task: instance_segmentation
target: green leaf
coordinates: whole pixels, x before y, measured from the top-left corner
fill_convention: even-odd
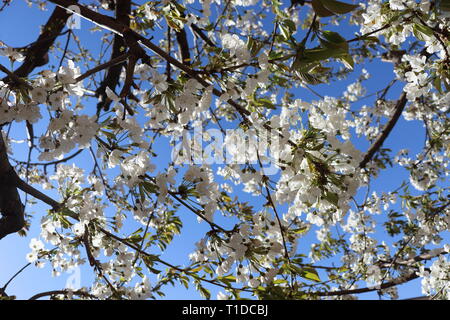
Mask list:
[[[305,50],[305,58],[311,62],[318,61],[322,61],[342,54],[346,54],[346,51],[342,49],[338,48],[317,48],[315,49],[311,49]]]
[[[322,81],[316,76],[306,72],[301,72],[297,71],[296,73],[299,78],[305,82],[312,85],[315,85],[323,83],[323,81]]]
[[[441,94],[443,93],[442,88],[441,79],[439,77],[435,77],[434,82],[433,80],[433,84],[436,90]]]
[[[317,75],[322,75],[331,71],[333,69],[329,67],[324,67],[319,64],[320,65],[317,65],[309,71],[310,74]]]
[[[227,196],[229,195],[223,194],[222,195],[222,200],[225,202],[232,202],[232,201],[231,197]]]
[[[334,13],[329,10],[326,9],[328,8],[325,8],[320,0],[312,0],[312,2],[311,3],[315,13],[320,17],[329,17],[334,16]]]
[[[339,48],[344,50],[348,52],[349,47],[347,42],[345,38],[342,37],[339,33],[330,31],[322,31],[321,34],[320,40],[323,46],[329,48],[336,49],[334,48]]]
[[[145,254],[147,255],[143,256],[143,259],[146,264],[148,263],[152,264],[155,261],[159,261],[159,256],[157,255],[149,254]]]
[[[299,228],[292,230],[292,231],[297,234],[302,234],[306,232],[307,230],[308,232],[308,227],[301,227],[303,228]]]
[[[352,57],[348,54],[347,54],[340,57],[339,58],[340,61],[349,69],[353,69],[354,67],[354,62]]]
[[[334,13],[326,9],[321,2],[321,0],[312,0],[312,6],[317,16],[322,17],[326,17],[333,16],[334,14]]]
[[[445,79],[443,82],[447,92],[450,91],[450,83],[449,79]]]
[[[199,286],[197,290],[198,290],[201,295],[208,300],[211,298],[211,294],[209,290],[202,286]]]
[[[150,193],[156,193],[158,191],[158,187],[154,184],[147,181],[143,181],[145,182],[142,182],[142,184],[145,190]]]
[[[331,192],[326,192],[325,197],[326,200],[331,203],[337,207],[338,205],[339,197],[337,193]]]
[[[256,100],[254,102],[256,106],[259,106],[264,107],[270,109],[275,109],[275,107],[271,100],[270,100],[266,98],[265,98],[254,99]]]
[[[286,26],[282,24],[281,23],[279,27],[280,29],[281,35],[283,36],[284,40],[289,40],[292,34],[291,30]]]
[[[289,19],[286,19],[282,21],[282,25],[286,26],[291,32],[292,33],[296,31],[296,25],[293,21]]]
[[[256,56],[260,50],[264,47],[264,43],[261,42],[250,37],[249,36],[247,43],[247,48],[250,52],[252,56]]]
[[[220,277],[219,277],[216,279],[223,283],[227,285],[227,286],[231,286],[231,282],[232,283],[236,282],[236,277],[231,275],[226,276]]]
[[[104,134],[107,138],[111,139],[115,139],[116,138],[116,134],[110,132],[105,130],[100,130],[100,132]]]
[[[433,35],[433,30],[427,26],[420,24],[417,23],[413,25],[413,32],[416,37],[420,40],[422,41],[426,41],[426,38],[432,37]]]
[[[310,268],[306,267],[307,268],[302,268],[302,272],[301,277],[306,279],[309,280],[317,282],[321,282],[320,278],[317,272],[314,268]]]
[[[280,284],[284,285],[288,283],[288,281],[284,279],[276,279],[278,280],[274,280],[273,283],[275,285],[282,285]]]
[[[417,30],[426,35],[429,37],[432,37],[434,33],[434,31],[429,27],[422,24],[415,24],[414,27],[418,29]]]
[[[335,14],[345,14],[350,12],[359,7],[359,5],[355,5],[342,2],[334,0],[320,0],[321,4],[329,11]]]
[[[147,269],[154,274],[160,274],[161,272],[160,270],[153,268],[154,267],[147,266]]]
[[[332,57],[333,55],[333,49],[327,48],[317,48],[315,49],[308,49],[304,51],[303,62],[303,63],[320,61],[328,59]]]

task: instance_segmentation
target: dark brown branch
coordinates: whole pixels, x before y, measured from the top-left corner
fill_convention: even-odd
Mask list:
[[[415,263],[422,261],[430,260],[436,257],[442,255],[450,253],[448,252],[443,248],[438,248],[440,249],[435,249],[423,254],[421,254],[407,260],[395,261],[391,262],[387,261],[380,261],[382,267],[388,266],[391,264],[405,266],[410,266]]]
[[[394,113],[391,118],[386,125],[380,135],[368,150],[363,159],[358,166],[363,169],[372,159],[375,154],[381,147],[388,136],[396,124],[402,113],[407,102],[406,94],[407,93],[403,92],[398,100],[396,104]]]
[[[109,61],[99,65],[87,71],[83,74],[76,78],[75,81],[77,82],[81,81],[90,76],[102,70],[109,68],[109,70],[110,70],[127,59],[129,55],[128,53],[125,53]]]
[[[284,229],[279,215],[269,189],[269,178],[265,175],[263,173],[263,180],[262,178],[267,195],[266,200],[267,198],[267,204],[271,206],[273,211],[274,211],[280,231],[281,236],[284,249],[284,255],[288,262],[290,262],[289,252],[288,249],[287,244],[284,233]],[[257,152],[257,156],[259,164],[262,169],[263,166],[258,151]]]
[[[21,189],[26,193],[41,199],[49,204],[54,208],[57,208],[59,204],[21,180],[10,164],[6,150],[6,146],[0,132],[0,210],[2,217],[0,220],[0,240],[7,235],[21,230],[25,224],[24,211],[24,207],[20,199],[17,187]],[[54,41],[61,33],[67,21],[71,14],[64,9],[56,7],[43,29],[43,31],[36,41],[27,48],[26,53],[25,60],[21,66],[13,73],[5,68],[0,69],[8,75],[3,80],[6,82],[14,82],[24,86],[30,89],[31,87],[27,82],[21,79],[26,77],[37,67],[48,63],[48,52]],[[30,139],[33,139],[32,134]],[[73,4],[77,3],[75,0]]]
[[[125,64],[123,63],[113,65],[109,68],[106,76],[102,82],[100,86],[96,91],[96,95],[99,101],[97,105],[97,115],[102,110],[108,111],[112,101],[107,98],[106,93],[106,88],[108,87],[114,91],[119,82],[122,68]],[[120,23],[128,27],[130,23],[129,15],[131,10],[131,2],[128,0],[124,0],[122,1],[118,1],[115,9],[116,13],[116,20]],[[126,45],[123,37],[116,33],[114,36],[113,45],[111,56],[111,62],[117,58],[122,55],[123,55]]]
[[[185,29],[184,28],[179,31],[176,31],[176,37],[178,44],[179,50],[179,54],[183,63],[189,65],[191,61],[190,54],[189,46]]]
[[[0,288],[0,297],[7,297],[5,298],[9,297],[6,292],[3,288]]]
[[[28,89],[32,89],[32,86],[26,82],[26,81],[21,78],[20,78],[15,74],[9,70],[4,66],[1,63],[0,66],[0,71],[8,75],[6,76],[9,77],[10,81],[12,81],[16,84],[25,86]]]
[[[170,55],[171,49],[171,40],[172,42],[171,35],[171,27],[169,26],[167,26],[167,42],[168,44],[167,51]],[[166,62],[166,71],[167,81],[171,82],[171,65],[167,60]]]
[[[55,38],[55,34],[50,37],[45,38],[41,38],[26,45],[21,47],[15,47],[15,49],[21,52],[26,52],[26,49],[34,45],[37,45],[45,41]],[[56,36],[61,36],[67,34],[67,33],[72,30],[70,29],[67,30],[62,32],[57,35]]]
[[[53,210],[56,210],[60,208],[61,204],[46,195],[33,187],[24,181],[20,179],[20,178],[14,171],[14,184],[20,189],[24,192],[42,201],[51,206]]]
[[[415,279],[419,277],[416,273],[417,272],[413,272],[408,275],[396,278],[377,287],[353,289],[349,290],[345,290],[325,292],[314,293],[315,295],[320,296],[334,296],[352,294],[356,294],[368,292],[377,290],[384,289],[408,282]],[[449,253],[446,250],[442,248],[438,249],[432,250],[430,252],[419,255],[407,260],[398,261],[390,262],[380,261],[380,263],[375,263],[381,267],[390,267],[392,264],[404,266],[410,266],[417,262],[423,261],[430,260],[440,255],[447,254]]]
[[[366,37],[371,36],[371,35],[388,28],[392,26],[392,24],[390,23],[387,24],[377,29],[360,36],[358,36],[352,39],[348,40],[347,39],[347,43],[353,42],[361,40],[365,40]]]
[[[72,14],[62,8],[58,7],[55,9],[44,27],[42,32],[36,42],[35,42],[28,47],[25,54],[25,59],[23,63],[14,73],[19,78],[27,77],[36,67],[44,65],[48,63],[48,52],[55,40],[61,33],[65,26],[68,19]],[[73,6],[77,4],[77,1],[72,1]],[[2,81],[8,82],[9,76]]]
[[[6,145],[3,139],[1,131],[0,132],[0,211],[2,215],[0,222],[0,239],[9,234],[17,232],[21,230],[25,224],[23,205],[20,198],[19,194],[15,185],[15,178],[16,174],[9,162],[7,152]]]
[[[5,292],[9,284],[19,275],[27,268],[33,263],[28,263],[25,265],[12,276],[5,284],[1,289],[0,287],[0,295],[1,293],[1,292]]]
[[[204,34],[203,30],[198,27],[197,25],[193,24],[191,24],[191,27],[194,32],[210,46],[212,47],[216,47],[214,43]]]
[[[338,296],[355,294],[359,294],[378,290],[385,289],[401,284],[408,282],[415,279],[420,276],[415,273],[417,272],[413,272],[408,275],[399,277],[392,280],[388,282],[384,283],[379,286],[375,287],[369,287],[354,289],[334,291],[320,292],[311,293],[316,296]]]
[[[99,299],[98,298],[82,290],[72,291],[66,289],[64,290],[56,290],[44,292],[35,295],[28,299],[31,300],[36,300],[45,297],[50,296],[61,295],[68,296],[69,294],[77,296],[87,297],[95,299]]]

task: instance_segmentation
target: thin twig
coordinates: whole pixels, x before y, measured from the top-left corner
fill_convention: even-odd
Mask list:
[[[359,165],[360,168],[364,168],[372,159],[375,154],[381,147],[386,139],[389,135],[392,130],[400,117],[407,102],[406,92],[402,92],[402,93],[396,104],[394,113],[391,118],[388,122],[380,135],[368,150]]]
[[[97,66],[87,71],[83,74],[77,77],[75,80],[77,82],[81,81],[86,78],[93,74],[94,74],[104,69],[106,69],[113,66],[118,64],[124,61],[128,58],[129,54],[128,52],[127,52],[107,62]]]

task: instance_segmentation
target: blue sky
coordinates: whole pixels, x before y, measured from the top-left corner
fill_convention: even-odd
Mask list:
[[[29,9],[24,1],[16,0],[5,11],[0,13],[0,40],[10,46],[17,47],[23,46],[33,41],[38,37],[39,31],[38,26],[44,24],[54,7],[50,4],[47,11],[40,11],[35,7]],[[26,264],[25,256],[29,251],[28,244],[30,239],[37,236],[39,232],[39,221],[48,207],[40,203],[32,207],[33,215],[33,222],[29,235],[25,238],[20,237],[16,234],[8,236],[0,242],[0,287],[17,271]],[[38,269],[32,266],[28,268],[10,284],[7,290],[8,294],[15,294],[19,298],[27,298],[38,292],[63,288],[70,275],[63,275],[59,277],[51,277],[51,268],[47,265],[42,269]],[[180,215],[185,224],[182,235],[177,237],[164,255],[168,261],[176,260],[178,264],[188,263],[188,253],[193,251],[195,242],[199,240],[205,225],[199,225],[195,219],[183,219],[192,214],[181,209]],[[424,140],[424,130],[420,122],[408,122],[401,119],[386,141],[384,146],[392,149],[394,155],[399,149],[408,148],[414,153],[418,151],[422,144],[416,142]],[[388,63],[377,62],[362,66],[370,72],[371,77],[366,83],[369,93],[378,90],[386,85],[386,79],[393,79],[392,65]],[[374,190],[380,191],[388,191],[400,185],[401,181],[407,178],[406,171],[401,168],[389,170],[381,175],[374,183]],[[75,31],[88,49],[99,47],[99,32],[93,34],[88,30],[94,25],[84,20],[81,23],[81,29]],[[168,286],[166,289],[167,299],[196,299],[201,297],[195,292],[185,290],[182,286],[174,288]],[[341,82],[337,81],[327,85],[321,85],[314,88],[318,92],[325,95],[333,95],[342,92],[350,81]],[[399,287],[401,298],[413,297],[421,295],[419,280]],[[82,285],[86,286],[90,284],[92,277],[86,268],[82,268]],[[307,90],[299,89],[298,95],[307,101],[316,98]],[[88,152],[84,152],[82,156],[78,157],[74,162],[78,164],[90,161],[90,156]],[[387,97],[393,99],[399,96],[401,85],[396,85]],[[367,150],[368,142],[358,141],[355,145],[361,150]],[[26,147],[16,149],[18,157],[22,154],[24,160]],[[378,298],[376,294],[371,293],[360,297],[369,299]],[[303,240],[299,248],[308,249],[309,241]],[[250,199],[251,203],[258,205],[258,199],[238,193]],[[24,133],[23,124],[13,126],[14,130],[20,130]],[[349,38],[353,35],[351,30],[347,30],[345,35]],[[66,36],[61,36],[58,40],[63,44]],[[167,160],[162,156],[158,161],[162,164]],[[360,102],[369,104],[371,99]],[[180,252],[186,255],[180,259]]]

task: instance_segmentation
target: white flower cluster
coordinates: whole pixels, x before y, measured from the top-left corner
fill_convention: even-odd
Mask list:
[[[189,182],[194,184],[194,189],[197,195],[198,202],[203,208],[202,212],[206,219],[212,222],[214,219],[214,214],[218,208],[217,202],[219,195],[219,188],[218,184],[214,180],[214,175],[212,169],[208,166],[204,165],[200,167],[192,165],[186,172],[184,176],[185,181]],[[200,222],[203,220],[199,217],[198,220]]]
[[[11,62],[15,62],[16,61],[20,62],[24,60],[25,58],[26,57],[19,52],[19,51],[14,49],[14,48],[6,46],[5,48],[0,48],[0,56],[8,57]],[[1,41],[0,44],[2,44]]]
[[[142,181],[142,177],[148,172],[154,172],[155,167],[150,161],[150,156],[147,151],[142,150],[137,154],[126,158],[120,162],[121,175],[114,180],[119,185],[125,184],[129,187],[131,187]]]
[[[412,70],[405,73],[406,80],[409,82],[404,86],[404,91],[407,92],[407,100],[413,101],[420,96],[425,95],[431,90],[431,84],[428,80],[428,74],[423,70],[426,70],[425,66],[426,56],[415,56],[403,55],[403,61],[408,61],[411,66]]]
[[[49,130],[47,134],[40,137],[40,146],[46,150],[39,155],[39,160],[48,160],[59,159],[69,152],[78,145],[78,147],[82,149],[87,148],[91,145],[91,141],[100,127],[96,120],[96,116],[77,115],[71,110],[64,110],[56,117],[52,119],[49,124]]]
[[[33,124],[42,118],[40,110],[36,102],[24,103],[18,100],[16,95],[4,82],[0,81],[0,125],[14,121],[20,122],[23,121],[28,121]]]
[[[422,293],[429,296],[433,296],[437,295],[441,296],[443,300],[450,300],[450,290],[449,281],[450,267],[450,263],[444,255],[440,255],[439,258],[434,261],[428,271],[422,266],[420,269],[419,274],[422,278],[421,285],[422,283]],[[446,252],[450,252],[450,248],[449,247]]]
[[[262,284],[272,283],[279,271],[271,266],[271,260],[284,254],[283,242],[278,223],[267,212],[260,212],[254,216],[251,227],[249,224],[242,224],[237,232],[235,232],[224,241],[205,241],[204,239],[196,243],[197,250],[189,255],[190,259],[195,262],[203,262],[221,257],[222,261],[217,267],[215,271],[217,275],[222,276],[229,274],[234,266],[234,270],[236,277],[236,282],[241,283],[245,283],[252,288],[255,288]],[[257,270],[250,264],[244,267],[242,263],[246,254],[255,250],[260,253],[254,254],[254,258],[258,258],[258,265],[265,267],[265,272],[258,271],[261,275],[257,278],[253,275]],[[293,247],[291,253],[295,252],[295,247]],[[282,227],[287,227],[284,223]]]
[[[222,45],[224,49],[230,50],[230,54],[232,57],[236,57],[237,63],[246,63],[250,60],[251,56],[244,41],[240,39],[238,35],[230,34],[226,33],[221,36]]]

